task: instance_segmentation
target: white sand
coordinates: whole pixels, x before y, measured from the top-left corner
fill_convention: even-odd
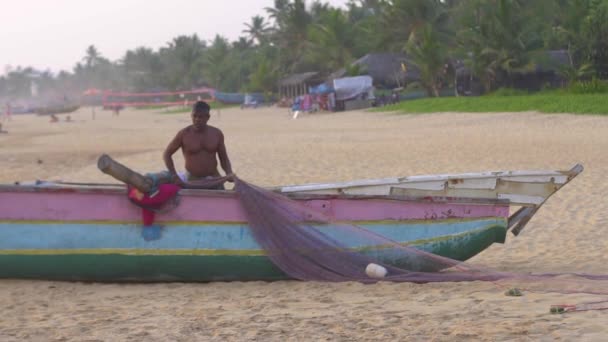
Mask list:
[[[40,281],[0,280],[0,341],[150,341],[253,340],[266,341],[301,340],[516,341],[604,341],[608,335],[608,312],[594,311],[550,316],[549,305],[603,299],[597,296],[526,293],[524,297],[504,297],[504,290],[491,283],[429,284],[425,285],[384,283],[375,285],[286,282],[215,283],[209,284],[89,284]],[[608,183],[603,176],[608,175],[608,117],[526,113],[398,115],[357,112],[334,114],[304,115],[294,121],[283,109],[230,110],[212,117],[211,124],[223,129],[235,172],[242,178],[261,185],[276,185],[424,174],[514,169],[567,169],[580,161],[587,170],[549,200],[518,238],[509,238],[505,245],[496,244],[471,261],[514,272],[584,271],[608,275],[608,199]],[[123,111],[119,118],[112,118],[110,112],[98,112],[94,122],[88,108],[71,115],[75,122],[48,123],[48,117],[16,116],[3,127],[9,134],[0,134],[0,183],[37,179],[108,182],[114,181],[96,169],[95,160],[103,151],[141,172],[163,170],[162,150],[178,129],[190,123],[187,114],[160,115],[152,111]],[[182,164],[180,155],[175,164]]]

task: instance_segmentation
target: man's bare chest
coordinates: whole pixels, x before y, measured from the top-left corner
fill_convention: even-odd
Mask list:
[[[201,152],[215,153],[217,151],[219,139],[209,134],[202,134],[188,134],[184,135],[182,142],[182,148],[185,153],[191,154],[195,154]]]

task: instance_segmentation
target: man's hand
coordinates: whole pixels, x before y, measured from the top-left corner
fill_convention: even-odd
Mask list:
[[[236,175],[234,173],[230,173],[226,175],[226,181],[233,183],[235,180]]]
[[[181,187],[184,187],[186,185],[177,174],[173,174],[172,176],[172,180],[173,184],[177,185]]]

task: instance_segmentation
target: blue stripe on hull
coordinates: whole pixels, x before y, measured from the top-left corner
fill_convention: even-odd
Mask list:
[[[247,225],[217,223],[185,225],[168,225],[163,228],[161,239],[152,241],[145,241],[141,235],[142,227],[134,224],[80,223],[62,223],[0,222],[0,250],[39,249],[103,249],[107,248],[118,249],[207,249],[230,250],[252,250],[259,249]],[[487,218],[464,221],[452,220],[425,222],[397,222],[365,223],[358,225],[364,228],[395,241],[404,242],[429,239],[461,233],[493,225],[506,226],[505,218]],[[350,247],[366,245],[365,235],[357,236],[346,230],[341,230],[334,227],[322,227],[323,231],[333,238]]]

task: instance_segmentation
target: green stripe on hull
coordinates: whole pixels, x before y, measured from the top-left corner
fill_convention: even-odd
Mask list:
[[[145,282],[168,281],[217,281],[276,280],[289,278],[281,271],[265,256],[237,255],[144,255],[100,254],[28,255],[2,254],[0,258],[0,278],[20,278],[62,280],[101,281],[132,281]],[[495,242],[503,242],[506,235],[506,228],[502,225],[496,225],[486,228],[461,234],[420,241],[414,247],[439,255],[463,261],[477,254]],[[425,264],[424,260],[403,259],[396,260],[382,256],[383,261],[411,270],[438,271]]]

